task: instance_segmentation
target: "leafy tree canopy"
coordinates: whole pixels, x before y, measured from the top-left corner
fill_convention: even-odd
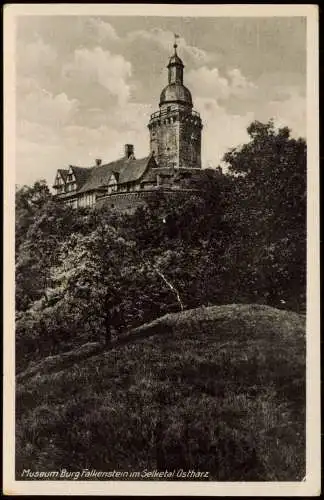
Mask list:
[[[254,122],[248,127],[249,142],[224,154],[227,171],[206,169],[192,179],[192,185],[201,189],[201,196],[188,195],[174,199],[159,197],[130,214],[116,213],[107,208],[97,209],[73,209],[55,201],[44,181],[39,181],[32,187],[23,187],[16,192],[16,289],[17,331],[22,359],[42,345],[42,352],[54,352],[88,339],[102,338],[109,342],[110,338],[129,328],[154,319],[166,312],[212,304],[255,302],[300,311],[305,309],[306,258],[306,140],[292,138],[288,127],[276,129],[271,121],[267,123]]]

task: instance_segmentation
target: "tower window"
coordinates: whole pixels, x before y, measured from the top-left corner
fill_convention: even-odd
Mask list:
[[[167,106],[167,111],[168,113],[171,112],[171,106]]]

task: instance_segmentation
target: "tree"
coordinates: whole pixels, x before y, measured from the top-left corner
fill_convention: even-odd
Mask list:
[[[127,264],[131,264],[131,250],[132,244],[126,241],[115,227],[98,222],[97,228],[83,236],[72,234],[62,246],[59,258],[59,265],[52,271],[52,278],[60,290],[59,298],[66,308],[69,315],[74,316],[79,316],[88,326],[93,328],[97,331],[103,331],[106,343],[110,342],[112,333],[111,329],[115,322],[119,306],[125,292]]]
[[[305,304],[306,263],[306,143],[304,139],[292,139],[288,127],[275,129],[273,121],[267,123],[253,122],[249,127],[250,142],[239,148],[235,148],[225,154],[224,159],[228,165],[229,172],[235,179],[231,203],[233,208],[226,216],[231,220],[233,229],[233,241],[230,253],[238,256],[232,260],[237,264],[238,276],[248,297],[267,302],[273,305],[287,304],[296,309]]]
[[[15,212],[16,234],[16,250],[24,239],[30,225],[33,221],[35,216],[52,197],[52,196],[45,180],[38,180],[32,187],[28,186],[23,186],[16,190],[15,199]]]
[[[292,139],[288,128],[276,129],[271,121],[266,124],[254,121],[248,129],[250,141],[241,147],[232,149],[224,157],[228,166],[228,174],[207,170],[193,178],[188,186],[200,189],[200,196],[192,192],[176,199],[156,198],[132,214],[119,214],[108,209],[73,209],[54,201],[43,182],[18,191],[16,203],[17,238],[16,269],[17,348],[23,358],[34,352],[55,353],[91,340],[104,338],[108,345],[113,336],[170,312],[207,305],[242,302],[261,303],[302,311],[305,306],[306,262],[306,144],[304,139]]]
[[[56,262],[61,243],[72,233],[79,231],[87,231],[87,210],[75,210],[47,196],[41,197],[38,192],[38,197],[29,193],[26,203],[30,203],[28,219],[29,223],[25,224],[27,219],[21,218],[21,211],[17,217],[17,238],[20,242],[16,250],[16,310],[26,310],[34,301],[46,296],[46,291],[50,284],[50,269]],[[37,209],[31,199],[37,199]],[[21,199],[18,199],[19,206],[21,206]],[[24,198],[26,193],[22,193]],[[24,225],[24,231],[21,230]],[[24,224],[20,222],[24,220]]]

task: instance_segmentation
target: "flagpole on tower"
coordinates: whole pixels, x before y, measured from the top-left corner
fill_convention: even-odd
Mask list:
[[[178,46],[177,41],[178,37],[179,39],[180,37],[179,35],[174,33],[174,44],[173,46],[175,50],[175,54],[177,54],[176,50]]]

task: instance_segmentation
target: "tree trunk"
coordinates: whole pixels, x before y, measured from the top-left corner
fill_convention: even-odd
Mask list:
[[[161,271],[161,270],[152,264],[150,262],[146,261],[146,265],[155,271],[162,279],[176,297],[178,303],[180,307],[180,311],[183,311],[185,308],[183,302],[182,302],[180,294],[178,290],[166,277]]]

